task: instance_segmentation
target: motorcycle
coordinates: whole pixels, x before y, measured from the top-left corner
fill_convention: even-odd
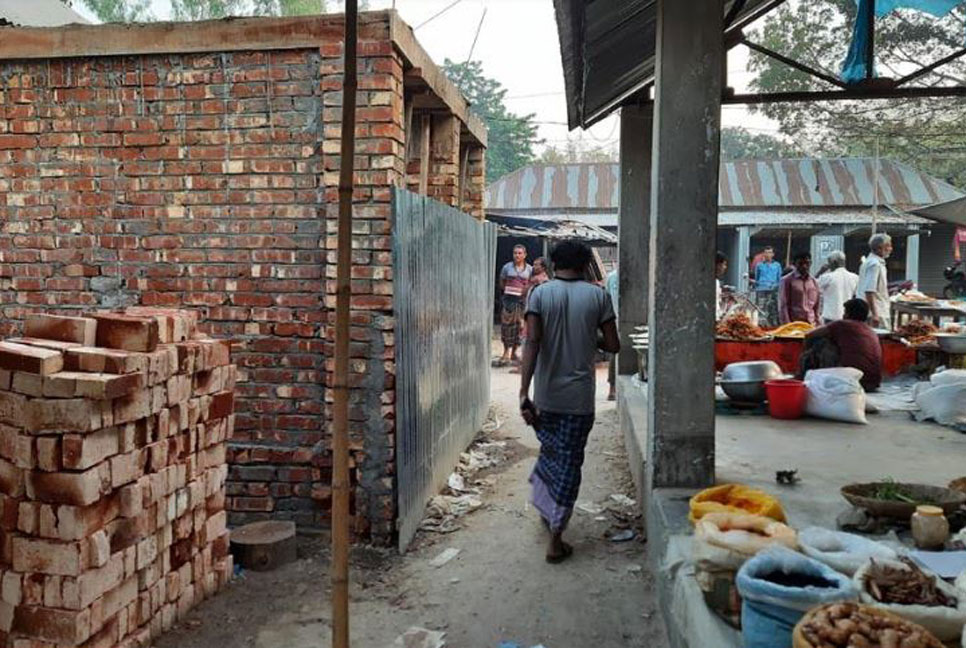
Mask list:
[[[966,298],[966,262],[960,261],[944,269],[944,276],[949,283],[945,287],[943,291],[944,298],[949,299],[959,299]]]

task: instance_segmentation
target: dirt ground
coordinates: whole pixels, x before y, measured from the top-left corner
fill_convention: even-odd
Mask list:
[[[598,373],[598,421],[589,441],[580,501],[566,539],[575,546],[575,555],[562,565],[547,565],[543,559],[546,537],[538,515],[528,501],[528,477],[539,445],[531,429],[525,427],[515,411],[519,377],[504,369],[493,369],[493,411],[501,424],[490,440],[506,440],[513,450],[505,463],[487,472],[482,508],[458,520],[462,528],[446,535],[422,531],[405,556],[381,549],[357,548],[353,553],[351,625],[353,645],[365,648],[392,648],[395,639],[413,625],[445,632],[447,648],[497,648],[502,641],[513,641],[525,648],[542,644],[546,648],[662,648],[667,645],[659,615],[656,611],[651,577],[645,566],[644,545],[639,539],[618,543],[609,539],[628,526],[640,530],[641,520],[610,496],[632,493],[613,403],[606,402],[606,369]],[[305,538],[300,545],[300,560],[272,573],[243,572],[225,592],[198,607],[183,624],[155,642],[158,648],[207,648],[213,645],[262,648],[321,648],[331,644],[327,540]],[[449,548],[461,550],[457,557],[439,568],[429,563]]]

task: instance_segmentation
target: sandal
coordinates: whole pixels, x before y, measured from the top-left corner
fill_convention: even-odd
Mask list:
[[[563,547],[563,553],[555,555],[547,554],[545,558],[546,562],[550,564],[559,564],[573,555],[573,547],[566,543],[562,543]]]

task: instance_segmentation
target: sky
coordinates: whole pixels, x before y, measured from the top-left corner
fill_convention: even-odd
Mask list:
[[[411,0],[370,0],[370,9],[396,8],[404,20],[414,27],[417,38],[438,64],[446,58],[461,62],[470,57],[481,61],[486,75],[499,81],[507,90],[508,109],[517,114],[535,113],[539,128],[539,136],[548,145],[562,147],[569,137],[584,140],[585,149],[615,149],[619,138],[619,123],[616,115],[604,120],[589,130],[569,133],[560,53],[552,0],[455,0]],[[724,106],[723,126],[741,126],[762,132],[777,132],[777,124],[740,106]],[[729,59],[729,84],[740,92],[746,89],[751,75],[747,71],[747,51],[743,46],[733,50]],[[170,18],[170,1],[152,0],[152,12],[160,18]],[[337,9],[340,3],[329,0],[330,8]],[[86,15],[78,1],[74,7]],[[479,35],[474,48],[473,41],[478,28]]]

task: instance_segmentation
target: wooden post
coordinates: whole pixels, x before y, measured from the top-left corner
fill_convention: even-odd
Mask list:
[[[357,59],[358,0],[345,0],[344,66],[337,246],[337,290],[335,336],[335,359],[333,421],[332,534],[332,648],[349,648],[349,615],[348,566],[350,537],[349,508],[350,489],[349,474],[348,425],[350,326],[352,222],[352,207],[354,183],[354,159],[357,89],[358,84]]]
[[[791,265],[792,245],[792,231],[789,229],[787,239],[787,245],[785,263],[785,269]]]
[[[460,162],[459,179],[458,203],[457,206],[460,210],[464,209],[465,193],[468,171],[470,146],[466,145],[463,149]]]
[[[428,194],[428,185],[430,166],[431,144],[432,116],[424,113],[421,117],[420,166],[419,189],[419,194],[425,196]]]

